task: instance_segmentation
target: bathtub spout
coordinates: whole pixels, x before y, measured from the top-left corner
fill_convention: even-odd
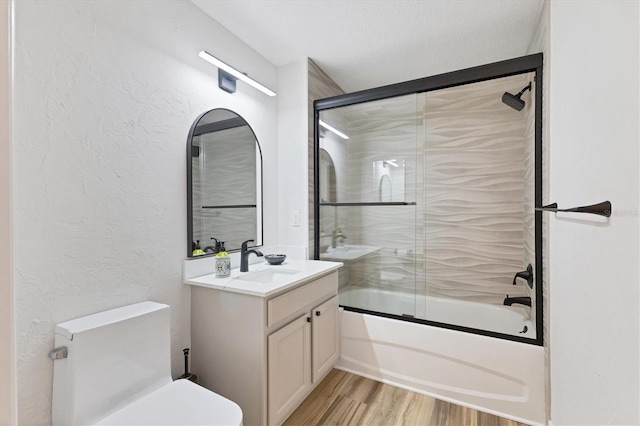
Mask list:
[[[532,303],[530,297],[509,297],[508,294],[504,300],[503,305],[510,306],[514,304],[520,304],[525,305],[531,307]]]

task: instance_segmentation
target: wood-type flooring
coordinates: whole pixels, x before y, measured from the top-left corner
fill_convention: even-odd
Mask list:
[[[333,425],[412,426],[525,426],[520,423],[409,391],[339,370],[333,369],[317,387],[289,417],[283,426]]]

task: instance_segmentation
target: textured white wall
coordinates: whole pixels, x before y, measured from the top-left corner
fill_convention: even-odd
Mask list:
[[[611,200],[614,213],[609,221],[587,216],[550,215],[549,220],[550,262],[550,314],[551,418],[554,425],[588,425],[639,424],[639,314],[638,306],[640,281],[638,276],[639,246],[638,206],[639,202],[639,63],[639,2],[552,1],[550,5],[550,42],[549,46],[550,98],[550,199],[563,208]]]
[[[203,111],[217,106],[235,110],[251,124],[263,148],[266,182],[277,180],[276,133],[277,102],[239,81],[237,94],[228,94],[217,88],[217,69],[196,56],[204,48],[277,90],[277,69],[188,1],[23,1],[16,2],[16,55],[15,126],[13,187],[14,193],[15,276],[19,410],[20,424],[49,424],[53,365],[46,355],[53,346],[53,330],[56,323],[87,314],[148,299],[172,305],[173,376],[182,374],[182,348],[189,345],[189,288],[181,283],[181,265],[186,253],[186,137],[193,120]],[[265,188],[265,216],[275,217],[277,191]],[[266,227],[264,244],[274,244],[278,228]]]
[[[277,218],[273,222],[265,223],[265,229],[277,224],[280,230],[280,244],[285,245],[307,247],[309,239],[309,211],[308,207],[309,193],[309,184],[306,178],[308,173],[307,128],[307,104],[308,60],[305,58],[299,61],[280,67],[278,71],[278,85],[279,89],[278,100],[278,161],[279,166],[278,181],[279,197],[278,201],[279,211]],[[300,226],[293,226],[293,211],[299,212]]]
[[[11,62],[11,3],[3,0],[0,3],[0,342],[4,342],[0,347],[0,425],[10,425],[16,423],[16,392],[14,346],[13,307],[12,264],[11,191]]]

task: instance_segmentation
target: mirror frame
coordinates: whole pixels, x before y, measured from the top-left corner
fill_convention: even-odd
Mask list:
[[[210,257],[216,255],[213,253],[206,253],[202,255],[194,256],[191,248],[193,240],[193,196],[192,191],[193,187],[192,166],[192,142],[194,134],[198,124],[203,117],[212,111],[219,110],[228,111],[244,121],[254,137],[259,155],[259,163],[256,164],[257,172],[256,174],[260,182],[260,187],[256,189],[256,205],[261,219],[256,223],[257,239],[256,244],[249,247],[258,247],[263,245],[264,235],[263,186],[263,159],[261,147],[255,132],[246,119],[236,112],[227,108],[212,108],[199,115],[194,121],[189,130],[186,147],[187,181],[187,257],[191,259]],[[227,250],[229,252],[238,252],[240,248]]]

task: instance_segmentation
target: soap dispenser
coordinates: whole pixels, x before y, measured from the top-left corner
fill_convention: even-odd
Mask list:
[[[220,251],[216,254],[215,259],[215,275],[217,278],[221,278],[230,276],[231,269],[230,264],[230,257],[224,245],[224,242],[220,242]]]
[[[193,251],[193,255],[195,256],[204,255],[205,253],[201,248],[199,242],[199,240],[197,240],[195,248]]]

